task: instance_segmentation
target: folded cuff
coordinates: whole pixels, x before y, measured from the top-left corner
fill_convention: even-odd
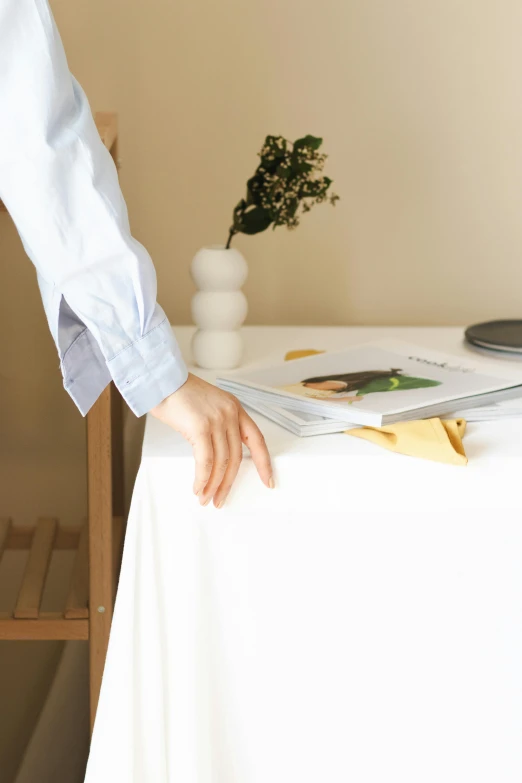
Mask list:
[[[133,412],[138,416],[145,414],[184,384],[188,377],[188,371],[182,357],[168,320],[165,318],[159,325],[107,362],[108,369],[118,389]]]
[[[134,343],[106,362],[92,333],[87,328],[76,338],[63,357],[61,364],[65,387],[82,414],[86,414],[112,379],[128,405],[137,416],[145,414],[184,384],[189,375],[168,320],[164,319],[160,324]]]

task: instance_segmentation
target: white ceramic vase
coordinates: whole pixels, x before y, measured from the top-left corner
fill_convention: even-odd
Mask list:
[[[241,288],[247,278],[248,268],[245,259],[237,249],[220,246],[211,246],[199,250],[193,258],[191,266],[191,275],[198,290],[192,300],[192,315],[194,322],[198,328],[192,340],[193,359],[198,366],[208,369],[231,369],[240,365],[243,353],[243,341],[240,328],[246,318],[248,307],[247,300]]]

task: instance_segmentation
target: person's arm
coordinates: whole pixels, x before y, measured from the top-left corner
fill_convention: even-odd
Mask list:
[[[132,237],[114,163],[100,139],[85,94],[69,72],[64,51],[47,0],[0,0],[0,193],[20,233],[26,252],[36,266],[51,328],[59,350],[66,387],[84,414],[112,376],[127,403],[138,416],[148,411],[187,381],[187,370],[173,338],[168,320],[156,301],[156,276],[148,252]],[[91,378],[86,377],[82,363],[92,363]],[[104,361],[110,375],[98,368]],[[75,319],[78,329],[71,328],[70,319]],[[98,388],[92,385],[99,375]]]
[[[69,72],[64,50],[47,0],[0,0],[0,193],[18,229],[26,251],[36,267],[47,317],[58,349],[65,387],[84,415],[112,377],[129,406],[138,416],[149,411],[183,434],[192,443],[196,460],[195,492],[203,503],[223,504],[238,470],[241,459],[241,439],[248,445],[262,479],[267,486],[273,485],[269,456],[261,432],[235,399],[188,373],[166,317],[156,301],[156,279],[153,264],[146,250],[132,237],[115,167],[100,139],[85,94]]]

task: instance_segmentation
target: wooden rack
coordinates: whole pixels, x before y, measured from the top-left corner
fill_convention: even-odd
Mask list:
[[[105,390],[90,411],[87,419],[88,521],[81,526],[61,526],[55,518],[42,518],[32,527],[14,526],[9,519],[0,519],[0,563],[5,550],[28,550],[28,556],[13,613],[0,613],[0,640],[88,640],[90,651],[90,711],[92,727],[97,706],[111,623],[124,535],[123,450],[122,399],[112,383]],[[39,611],[52,555],[55,550],[75,550],[75,557],[71,580],[66,601],[62,611],[49,613]],[[96,122],[101,138],[117,162],[118,133],[116,114],[97,113]]]

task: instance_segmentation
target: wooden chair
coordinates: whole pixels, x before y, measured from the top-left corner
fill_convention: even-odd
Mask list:
[[[88,640],[90,649],[90,715],[92,728],[97,706],[109,635],[120,564],[124,531],[123,450],[122,400],[115,387],[110,384],[87,415],[88,522],[78,526],[60,526],[58,519],[40,518],[34,527],[13,526],[10,519],[0,519],[0,562],[5,549],[30,550],[13,613],[0,613],[0,640]],[[39,611],[53,550],[75,550],[75,558],[67,599],[62,611],[46,613]],[[102,140],[117,161],[117,119],[115,114],[99,113],[95,118]]]

